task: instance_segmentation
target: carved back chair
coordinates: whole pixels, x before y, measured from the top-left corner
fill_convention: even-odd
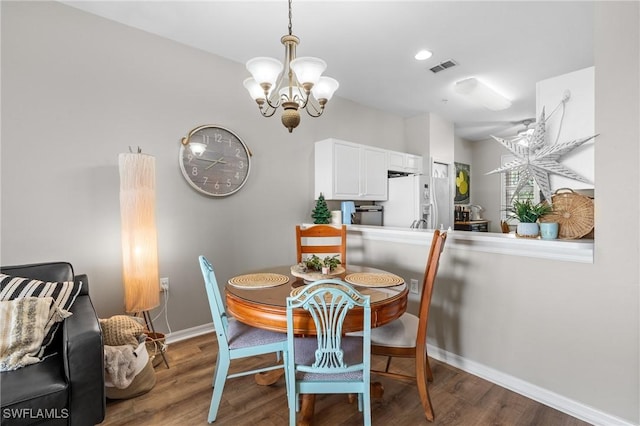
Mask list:
[[[371,425],[370,394],[370,339],[371,323],[370,296],[363,296],[347,283],[337,279],[317,280],[303,287],[302,291],[287,298],[286,312],[287,316],[288,357],[287,366],[289,378],[288,391],[291,426],[296,425],[296,412],[300,410],[300,394],[344,393],[358,395],[358,408],[363,414],[365,425]],[[311,317],[315,326],[316,336],[300,337],[300,330],[294,330],[294,310],[306,310]],[[354,308],[362,313],[362,336],[344,336],[342,330],[342,325],[347,314]]]

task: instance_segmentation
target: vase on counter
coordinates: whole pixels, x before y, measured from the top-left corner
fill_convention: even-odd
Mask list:
[[[539,225],[537,222],[529,223],[524,222],[520,222],[517,226],[517,236],[528,238],[536,238],[539,234]]]
[[[558,237],[559,226],[558,222],[541,222],[540,225],[540,235],[542,239],[557,239]]]

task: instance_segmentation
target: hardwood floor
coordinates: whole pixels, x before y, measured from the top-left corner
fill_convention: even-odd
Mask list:
[[[428,423],[424,417],[415,386],[381,377],[372,376],[372,381],[379,381],[385,386],[384,399],[372,399],[372,425],[462,425],[466,426],[505,425],[583,426],[588,424],[484,380],[447,365],[431,359],[434,378],[429,389],[436,416],[434,423]],[[157,384],[149,393],[130,400],[108,401],[106,418],[102,425],[206,425],[211,393],[211,384],[217,349],[217,344],[212,333],[173,344],[167,350],[170,369],[161,364],[156,369]],[[284,379],[272,386],[257,386],[252,375],[228,380],[215,425],[288,425],[288,416]],[[362,425],[362,417],[355,403],[350,405],[345,395],[317,395],[314,426]],[[233,361],[231,365],[232,372],[271,361],[271,357],[258,357],[250,359]],[[411,360],[394,359],[393,365],[401,370],[411,371]],[[383,368],[384,358],[374,357],[373,362]]]

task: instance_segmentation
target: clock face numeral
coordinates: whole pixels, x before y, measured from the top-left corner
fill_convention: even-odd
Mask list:
[[[179,158],[181,171],[186,180],[193,188],[202,193],[211,196],[220,197],[230,195],[242,188],[248,178],[250,170],[250,154],[248,149],[241,139],[231,131],[219,126],[208,125],[199,127],[189,132],[189,140],[201,142],[207,147],[201,155],[194,155],[187,146],[181,145]]]

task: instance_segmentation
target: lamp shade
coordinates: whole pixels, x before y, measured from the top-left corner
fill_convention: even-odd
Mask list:
[[[322,99],[329,101],[332,97],[335,91],[338,89],[339,85],[338,81],[330,77],[322,76],[319,80],[317,84],[312,88],[312,92],[315,98],[319,100]]]
[[[455,91],[460,94],[467,96],[470,100],[483,106],[488,109],[495,111],[499,111],[509,108],[512,102],[502,95],[475,78],[471,77],[457,82],[455,84]]]
[[[123,263],[123,275],[125,310],[128,313],[136,313],[151,310],[159,305],[159,279],[157,245],[157,234],[155,216],[155,157],[139,153],[124,153],[119,155],[120,190],[121,228]]]
[[[290,66],[296,75],[297,80],[302,84],[309,83],[316,84],[325,70],[327,66],[325,61],[321,59],[313,57],[298,57],[290,62]]]
[[[246,68],[252,75],[254,79],[259,85],[268,84],[270,87],[274,85],[283,69],[283,66],[281,62],[273,58],[265,57],[257,57],[250,60],[246,64]]]
[[[249,93],[252,99],[256,100],[265,98],[264,90],[262,88],[256,81],[253,77],[249,77],[243,81],[243,84]]]

